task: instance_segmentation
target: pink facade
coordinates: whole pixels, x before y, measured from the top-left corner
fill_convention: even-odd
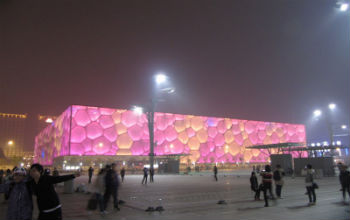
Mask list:
[[[266,150],[249,149],[245,147],[255,145],[291,142],[306,142],[305,125],[242,120],[235,119],[161,113],[155,113],[155,119],[154,132],[156,145],[154,151],[156,155],[177,154],[189,154],[188,158],[193,162],[202,163],[225,162],[230,163],[243,162],[266,162],[269,156]],[[73,155],[149,155],[149,135],[146,114],[138,115],[131,111],[115,109],[80,106],[71,106],[53,123],[43,130],[35,139],[35,161],[44,164],[52,164],[54,158],[58,156]]]

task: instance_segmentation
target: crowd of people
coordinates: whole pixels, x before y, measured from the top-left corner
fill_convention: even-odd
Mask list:
[[[58,195],[55,190],[54,185],[55,184],[73,179],[81,174],[78,172],[72,175],[54,176],[49,175],[40,164],[34,164],[28,169],[15,167],[13,170],[7,170],[5,178],[1,178],[0,192],[5,194],[5,200],[8,200],[7,220],[32,220],[33,206],[32,195],[36,196],[39,213],[38,220],[51,220],[62,219],[62,214],[60,201]]]
[[[74,174],[68,175],[59,175],[58,169],[54,169],[52,174],[40,164],[34,164],[28,169],[15,167],[13,170],[0,171],[0,193],[3,193],[8,205],[7,220],[32,220],[33,206],[32,195],[36,195],[36,200],[39,213],[38,220],[57,220],[62,219],[61,203],[55,189],[57,183],[68,181],[80,176],[79,171]],[[115,210],[119,211],[118,190],[125,177],[126,172],[124,168],[120,169],[121,182],[120,180],[117,165],[114,163],[101,168],[93,182],[92,178],[94,171],[92,167],[89,168],[88,173],[90,187],[92,195],[90,200],[94,200],[101,214],[104,215],[108,213],[106,210],[111,196],[113,199],[113,205]],[[250,187],[254,194],[254,199],[259,201],[261,192],[263,192],[265,207],[269,207],[269,199],[281,199],[284,182],[285,173],[281,166],[277,165],[273,172],[270,165],[265,165],[265,169],[258,172],[252,171],[250,178]],[[315,171],[309,163],[306,167],[305,184],[306,190],[309,200],[308,205],[316,205],[316,194],[315,189],[319,188],[315,180]],[[350,199],[350,173],[345,165],[338,165],[340,173],[339,178],[344,202],[347,194]],[[150,175],[150,182],[153,182],[154,169],[143,168],[143,175],[142,184],[147,184],[148,175]],[[213,169],[215,181],[218,181],[218,169],[215,165]],[[261,177],[260,185],[258,179],[258,173]],[[275,187],[275,193],[273,193],[273,182]]]
[[[278,163],[273,173],[270,165],[265,165],[265,169],[260,172],[261,180],[260,185],[255,171],[251,172],[250,183],[251,189],[254,193],[254,200],[260,200],[260,195],[261,191],[263,192],[265,204],[265,208],[269,206],[269,199],[275,200],[276,199],[281,199],[282,189],[284,184],[284,180],[285,172]],[[306,169],[305,175],[305,179],[306,195],[308,195],[309,202],[308,205],[310,206],[316,204],[316,189],[318,189],[318,185],[315,181],[315,170],[313,169],[311,164],[307,164]],[[350,199],[350,172],[346,169],[349,168],[345,165],[341,164],[340,166],[338,165],[340,172],[339,177],[344,203],[346,199],[346,194],[348,194]],[[276,198],[272,189],[273,185],[273,181],[275,184],[275,190]],[[266,194],[269,193],[269,196]]]

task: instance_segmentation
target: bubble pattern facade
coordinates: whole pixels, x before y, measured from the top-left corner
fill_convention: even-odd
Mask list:
[[[267,150],[249,149],[247,147],[254,145],[283,143],[288,142],[306,142],[305,126],[300,124],[292,124],[244,120],[199,116],[164,113],[155,113],[154,138],[156,144],[154,150],[155,155],[180,154],[188,154],[185,163],[189,158],[191,162],[202,163],[208,163],[223,162],[227,163],[246,162],[266,162],[270,156]],[[132,111],[116,109],[81,106],[73,105],[64,112],[50,125],[37,135],[35,142],[35,161],[46,165],[53,164],[53,158],[60,156],[73,155],[83,156],[88,155],[149,155],[149,134],[146,114],[138,115]],[[278,153],[273,149],[271,153]]]

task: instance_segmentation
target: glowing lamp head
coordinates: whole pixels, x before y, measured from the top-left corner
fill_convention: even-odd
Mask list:
[[[136,107],[133,107],[133,112],[138,115],[142,115],[143,113],[143,108],[138,106],[134,106]]]
[[[314,116],[314,117],[318,117],[322,115],[322,111],[318,109],[313,112]]]
[[[328,106],[330,110],[334,110],[336,108],[336,104],[332,103],[331,102]]]
[[[347,129],[347,125],[342,125],[341,128],[343,129]]]
[[[15,143],[14,142],[13,140],[9,140],[8,143],[9,146],[11,146]]]
[[[48,118],[44,121],[47,123],[52,123],[53,121],[53,119],[52,118]]]
[[[166,82],[167,78],[166,75],[165,75],[161,73],[160,73],[156,75],[155,78],[156,82],[158,85]]]
[[[340,11],[344,11],[343,12],[348,10],[349,6],[349,4],[347,3],[342,3],[340,6]]]
[[[103,143],[99,143],[98,145],[99,147],[103,147]]]

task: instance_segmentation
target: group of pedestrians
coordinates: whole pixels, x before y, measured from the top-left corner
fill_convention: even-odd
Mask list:
[[[147,184],[148,174],[149,172],[150,178],[149,182],[154,182],[154,169],[152,167],[149,169],[145,167],[144,166],[143,173],[143,178],[141,184]]]
[[[254,170],[251,174],[250,181],[251,189],[254,193],[254,200],[260,200],[260,192],[263,191],[264,195],[265,207],[269,206],[268,198],[276,199],[272,191],[273,181],[275,184],[275,192],[278,199],[281,199],[282,188],[284,184],[284,178],[285,174],[283,170],[280,165],[277,165],[273,173],[270,165],[266,165],[264,170],[260,173],[262,179],[261,184],[258,183],[258,179]],[[315,177],[315,170],[313,169],[311,164],[307,164],[306,169],[306,173],[304,181],[305,182],[306,192],[305,194],[308,195],[309,202],[308,205],[310,206],[316,204],[316,194],[315,190],[318,189],[318,184],[314,181]],[[340,172],[339,178],[341,186],[341,189],[344,201],[346,198],[346,194],[348,194],[350,199],[350,173],[345,165],[339,166]],[[270,197],[266,196],[269,192]]]
[[[118,192],[120,185],[119,174],[118,176],[117,165],[114,163],[110,165],[106,165],[106,167],[100,170],[93,184],[94,199],[96,199],[99,207],[100,213],[104,215],[108,213],[106,210],[111,196],[113,197],[113,201],[114,209],[119,211],[120,209],[119,207]],[[89,182],[91,182],[90,173],[89,175]]]
[[[0,192],[3,193],[8,194],[8,203],[7,220],[32,220],[33,206],[32,195],[35,195],[37,199],[37,204],[39,211],[38,220],[58,220],[62,219],[61,202],[60,204],[59,198],[54,188],[54,184],[73,179],[81,174],[78,172],[72,175],[56,176],[47,175],[42,165],[38,164],[34,164],[30,167],[29,174],[25,168],[14,168],[12,174],[12,178],[10,181],[0,184]]]
[[[260,192],[263,191],[265,204],[265,208],[269,206],[269,201],[268,203],[269,198],[274,200],[276,199],[273,193],[272,187],[274,181],[275,185],[275,191],[277,199],[281,199],[282,190],[284,183],[284,179],[285,173],[281,166],[276,164],[276,168],[273,173],[270,165],[265,165],[265,169],[260,173],[262,180],[260,185],[258,184],[258,180],[255,172],[253,171],[250,178],[251,190],[255,192],[254,199],[256,200],[260,200]],[[309,163],[308,163],[305,180],[305,184],[307,192],[309,199],[309,205],[314,205],[316,202],[316,195],[315,190],[317,185],[314,181],[314,171]],[[268,197],[267,193],[269,193],[269,197]]]

